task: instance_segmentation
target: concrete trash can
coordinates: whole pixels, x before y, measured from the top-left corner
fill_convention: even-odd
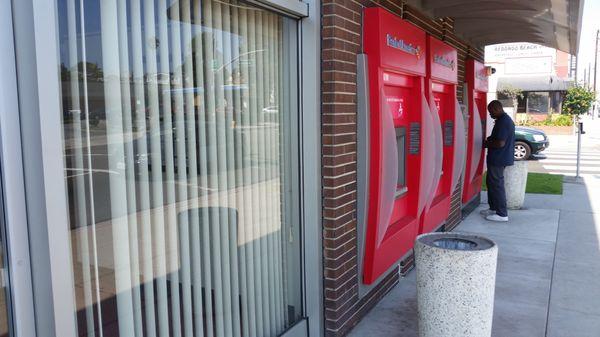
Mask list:
[[[504,171],[504,184],[506,193],[507,205],[507,209],[521,209],[524,203],[525,193],[527,181],[528,170],[527,161],[515,161],[514,165],[506,167]]]
[[[484,237],[459,233],[430,233],[417,236],[415,250],[417,281],[418,321],[420,337],[491,337],[498,248],[494,242]]]

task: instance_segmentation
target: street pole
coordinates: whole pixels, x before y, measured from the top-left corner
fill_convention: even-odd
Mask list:
[[[591,76],[592,66],[590,61],[588,68],[588,73],[587,71],[588,77],[587,81],[588,85],[588,89],[592,88],[591,87]]]
[[[580,178],[580,163],[581,143],[581,135],[583,132],[583,122],[579,121],[579,117],[577,117],[577,148],[576,169],[576,178]]]
[[[595,96],[596,98],[596,87],[597,67],[598,43],[599,39],[600,29],[597,30],[595,45],[594,64],[593,90]],[[595,119],[596,111],[596,104],[594,99],[594,101],[592,113],[592,119]]]
[[[575,56],[575,84],[578,84],[578,69],[579,57],[577,56]]]

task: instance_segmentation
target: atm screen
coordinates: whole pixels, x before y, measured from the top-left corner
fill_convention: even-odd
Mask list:
[[[397,147],[398,173],[397,180],[396,197],[403,195],[407,191],[406,184],[406,128],[404,127],[395,127]]]

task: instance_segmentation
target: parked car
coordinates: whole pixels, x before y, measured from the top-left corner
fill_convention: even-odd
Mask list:
[[[533,154],[537,154],[549,147],[549,141],[546,135],[543,131],[537,129],[526,127],[517,126],[515,129],[515,150],[514,152],[515,160],[528,160]]]

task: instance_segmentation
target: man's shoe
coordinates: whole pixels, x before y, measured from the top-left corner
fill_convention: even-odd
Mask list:
[[[485,217],[487,221],[502,222],[508,222],[509,219],[508,216],[506,216],[504,217],[497,214],[492,214]]]
[[[487,209],[486,210],[482,210],[481,209],[480,214],[485,217],[489,215],[496,214],[496,211],[495,210]]]

